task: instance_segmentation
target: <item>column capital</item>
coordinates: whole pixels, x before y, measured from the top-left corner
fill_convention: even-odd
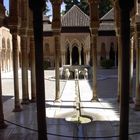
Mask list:
[[[119,0],[119,5],[122,11],[123,10],[127,10],[131,11],[134,6],[134,0],[129,0],[125,1]]]
[[[88,0],[90,11],[90,27],[93,28],[99,28],[99,14],[98,10],[100,10],[98,8],[99,4],[99,0]]]
[[[50,0],[50,1],[52,4],[52,6],[56,5],[60,5],[62,2],[62,0]]]
[[[114,3],[114,12],[115,16],[114,14],[115,20],[116,31],[117,30],[118,30],[119,27],[120,29],[120,20],[121,16],[120,13],[120,9],[118,0],[115,0]]]
[[[53,14],[52,27],[53,30],[59,30],[61,27],[61,17],[60,10],[61,6],[60,8],[62,1],[63,0],[56,0],[58,1],[54,0],[50,0],[52,4]]]
[[[0,2],[3,6],[3,0],[0,0]]]
[[[99,0],[88,0],[88,3],[91,4],[99,4]]]
[[[46,0],[29,0],[29,6],[31,10],[35,10],[36,12],[36,9],[41,8],[43,10],[46,5]]]

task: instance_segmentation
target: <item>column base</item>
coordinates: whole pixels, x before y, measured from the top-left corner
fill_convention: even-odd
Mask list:
[[[133,98],[131,97],[129,97],[129,102],[130,104],[134,103]],[[117,102],[120,103],[120,97],[117,97]]]
[[[21,112],[23,110],[21,106],[22,105],[18,105],[14,107],[16,108],[13,109],[13,112]]]
[[[35,103],[36,102],[36,98],[32,98],[30,101],[31,103]]]
[[[140,111],[140,105],[136,105],[135,103],[134,110],[136,111]]]
[[[117,97],[117,102],[120,103],[120,96]]]
[[[4,121],[0,123],[0,129],[4,129],[7,128],[8,125],[7,124],[6,125]]]
[[[91,102],[99,102],[99,100],[97,96],[95,98],[94,96],[91,100]]]
[[[133,97],[129,97],[129,102],[130,104],[134,103]]]
[[[22,104],[28,105],[30,103],[29,99],[23,99],[21,103]]]
[[[60,97],[59,99],[55,99],[54,102],[56,103],[60,103],[61,101]]]

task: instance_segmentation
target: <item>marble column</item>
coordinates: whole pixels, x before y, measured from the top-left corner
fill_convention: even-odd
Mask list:
[[[22,104],[29,104],[29,98],[28,83],[28,57],[27,48],[29,47],[27,35],[28,27],[28,19],[27,21],[28,15],[28,1],[26,0],[21,0],[20,7],[23,7],[20,9],[21,15],[21,24],[19,30],[20,28],[21,44],[21,60],[22,64],[21,66],[22,72],[21,70],[22,76]]]
[[[70,54],[70,65],[72,65],[72,48],[69,48]]]
[[[131,36],[130,45],[130,82],[129,80],[130,84],[130,88],[129,86],[130,90],[129,101],[129,103],[133,103],[133,64],[134,66],[133,61],[134,63],[133,55],[134,45],[133,47],[134,42],[134,38],[132,37]]]
[[[44,84],[45,86],[44,80],[44,76],[43,59],[43,21],[42,17],[43,11],[44,6],[45,8],[45,1],[42,0],[42,1],[29,0],[29,6],[33,12],[33,28],[34,32],[35,48],[35,63],[36,87],[36,94],[37,112],[37,118],[38,132],[38,140],[46,140],[48,139],[46,134],[47,130],[46,121],[46,114],[45,97],[45,89]]]
[[[22,104],[28,104],[29,103],[29,99],[28,86],[28,60],[27,45],[28,47],[27,42],[27,36],[25,35],[23,36],[22,34],[21,39],[21,51],[22,55],[21,53],[22,57],[22,60],[21,58],[22,64]]]
[[[18,38],[16,33],[14,33],[12,37],[13,49],[13,68],[14,82],[14,89],[15,103],[15,107],[13,111],[16,112],[22,111],[22,109],[19,97],[19,83],[18,70],[19,58],[18,43]]]
[[[133,5],[134,7],[134,2],[133,0],[129,0],[125,1],[119,0],[120,13],[121,17],[120,24],[121,22],[121,36],[122,60],[122,66],[121,70],[122,74],[121,80],[122,79],[121,93],[120,98],[120,140],[128,140],[129,138],[129,134],[128,136],[129,130],[129,97],[130,93],[129,89],[130,83],[130,10],[131,12]]]
[[[93,95],[91,101],[98,101],[97,90],[97,39],[98,35],[99,21],[99,16],[98,11],[99,1],[97,0],[88,0],[89,5],[90,9],[90,26],[91,38],[92,50],[91,48],[92,53],[91,51],[92,55],[91,53],[92,58],[93,74],[92,79],[93,77]]]
[[[56,91],[55,96],[55,101],[60,101],[60,84],[59,73],[59,69],[60,53],[60,37],[61,33],[60,35],[61,27],[61,20],[60,9],[62,1],[63,0],[53,1],[55,0],[50,0],[52,4],[53,14],[52,26],[55,42],[55,74],[56,80],[55,91],[56,89],[55,93]]]
[[[115,27],[117,40],[118,54],[118,82],[117,97],[117,101],[120,102],[121,88],[122,84],[121,83],[121,79],[122,75],[121,77],[122,73],[121,75],[122,60],[122,52],[121,43],[120,28],[120,10],[118,0],[115,0],[114,4],[115,14],[115,25],[116,29]]]
[[[98,35],[98,30],[96,30],[96,34],[94,31],[94,34],[91,35],[91,40],[93,41],[92,45],[94,46],[92,46],[93,50],[92,48],[93,60],[92,59],[93,65],[92,63],[93,66],[93,77],[92,75],[93,79],[93,94],[91,102],[92,101],[98,101],[97,90],[97,35],[98,37],[97,33]]]
[[[81,48],[78,48],[79,56],[79,65],[81,65]]]
[[[30,37],[30,60],[31,64],[30,62],[31,72],[31,102],[35,102],[36,100],[36,89],[35,86],[36,88],[36,84],[35,69],[35,53],[34,38],[32,37]]]
[[[137,24],[136,27],[135,35],[136,49],[136,90],[135,105],[135,110],[140,111],[140,35],[139,37],[140,31],[139,33],[137,29],[140,27],[140,25]]]
[[[4,121],[4,117],[3,108],[2,93],[2,87],[1,74],[1,61],[0,63],[0,129],[3,129],[7,127],[7,126]]]
[[[60,76],[59,68],[60,54],[60,31],[54,31],[55,45],[55,77],[56,79],[55,83],[56,81],[55,85],[56,83],[55,88],[55,101],[60,101],[60,83],[59,74]]]
[[[29,57],[30,61],[31,77],[31,100],[29,101],[34,102],[36,101],[36,83],[35,68],[35,45],[33,33],[33,13],[31,9],[29,7],[27,10],[28,19],[27,17],[28,22],[27,31],[27,36],[29,39],[28,38],[29,43],[30,53],[30,59]]]
[[[12,34],[12,41],[13,45],[12,43],[13,51],[12,49],[13,55],[13,67],[14,83],[14,92],[15,100],[15,104],[14,104],[15,106],[13,111],[16,112],[18,112],[22,110],[20,101],[19,96],[19,77],[18,73],[19,59],[19,28],[18,30],[20,22],[19,9],[19,5],[20,1],[10,0],[9,3],[9,12],[10,10],[9,14],[10,12],[9,19],[9,23],[10,31]]]

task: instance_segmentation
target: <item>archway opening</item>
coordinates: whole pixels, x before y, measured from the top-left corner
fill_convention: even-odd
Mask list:
[[[81,64],[84,65],[84,51],[82,46],[81,55]]]
[[[79,65],[79,54],[78,49],[75,45],[72,50],[72,65]]]
[[[110,47],[109,58],[109,59],[113,61],[114,65],[115,63],[115,56],[114,43],[111,43]]]
[[[70,54],[69,47],[67,47],[66,56],[66,64],[69,65],[70,65]]]

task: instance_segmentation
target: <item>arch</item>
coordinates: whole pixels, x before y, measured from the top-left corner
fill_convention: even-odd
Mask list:
[[[79,40],[77,39],[73,39],[75,40],[72,40],[71,44],[72,48],[76,45],[79,49],[80,46],[81,49],[81,44]]]
[[[101,45],[100,56],[100,60],[106,59],[106,47],[104,42],[102,42]]]

